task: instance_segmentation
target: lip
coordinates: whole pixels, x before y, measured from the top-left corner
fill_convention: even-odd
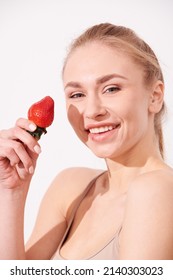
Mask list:
[[[114,124],[115,125],[109,124],[115,127],[111,130],[105,131],[106,132],[96,133],[90,133],[88,129],[88,135],[89,139],[93,141],[93,142],[97,142],[99,143],[103,142],[103,143],[107,141],[111,140],[112,137],[116,137],[120,128],[121,128],[121,124],[120,123],[116,125]],[[101,124],[103,125],[101,126],[107,126],[105,125]],[[96,127],[101,127],[97,125]],[[92,127],[93,129],[93,126]]]
[[[97,124],[99,123],[95,124],[89,124],[85,126],[85,130],[88,131],[93,128],[98,128],[102,127],[111,126],[115,128],[119,125],[120,125],[120,122],[114,123],[108,122],[110,123],[101,123]]]

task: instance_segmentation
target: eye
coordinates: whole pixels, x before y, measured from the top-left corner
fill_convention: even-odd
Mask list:
[[[111,87],[107,87],[104,91],[104,93],[115,93],[120,90],[120,87],[116,86],[109,86]]]
[[[82,93],[78,92],[79,93],[73,93],[68,97],[73,99],[74,97],[74,99],[83,97],[86,96]]]

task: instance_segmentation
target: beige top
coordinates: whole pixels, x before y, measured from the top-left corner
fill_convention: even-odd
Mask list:
[[[119,238],[119,234],[121,230],[121,226],[119,229],[107,244],[100,250],[93,255],[86,259],[91,260],[114,260],[118,259],[119,244],[118,240]],[[89,183],[84,192],[78,204],[74,210],[73,214],[70,220],[69,224],[57,250],[53,256],[52,256],[51,260],[64,260],[66,259],[62,257],[60,253],[60,251],[66,238],[67,237],[71,227],[77,210],[81,202],[87,193],[93,185],[99,176],[100,176],[104,173],[102,173],[97,176]]]

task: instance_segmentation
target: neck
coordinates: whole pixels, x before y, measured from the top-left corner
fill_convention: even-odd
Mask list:
[[[114,159],[106,159],[106,163],[108,170],[109,186],[113,188],[119,189],[119,191],[123,193],[127,191],[129,184],[138,176],[147,172],[163,168],[164,163],[162,159],[160,154],[156,148],[150,149],[148,149],[148,153],[144,148],[135,152],[137,152],[138,153],[133,152],[129,152],[124,156]]]

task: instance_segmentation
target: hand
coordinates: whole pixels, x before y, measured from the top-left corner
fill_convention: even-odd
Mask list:
[[[30,182],[35,169],[36,163],[38,156],[41,151],[40,146],[34,137],[29,134],[26,130],[30,131],[34,131],[36,129],[36,125],[30,121],[26,119],[21,118],[17,120],[17,121],[14,127],[9,129],[0,131],[0,188],[5,187],[3,188],[13,189],[21,186],[25,183]]]

